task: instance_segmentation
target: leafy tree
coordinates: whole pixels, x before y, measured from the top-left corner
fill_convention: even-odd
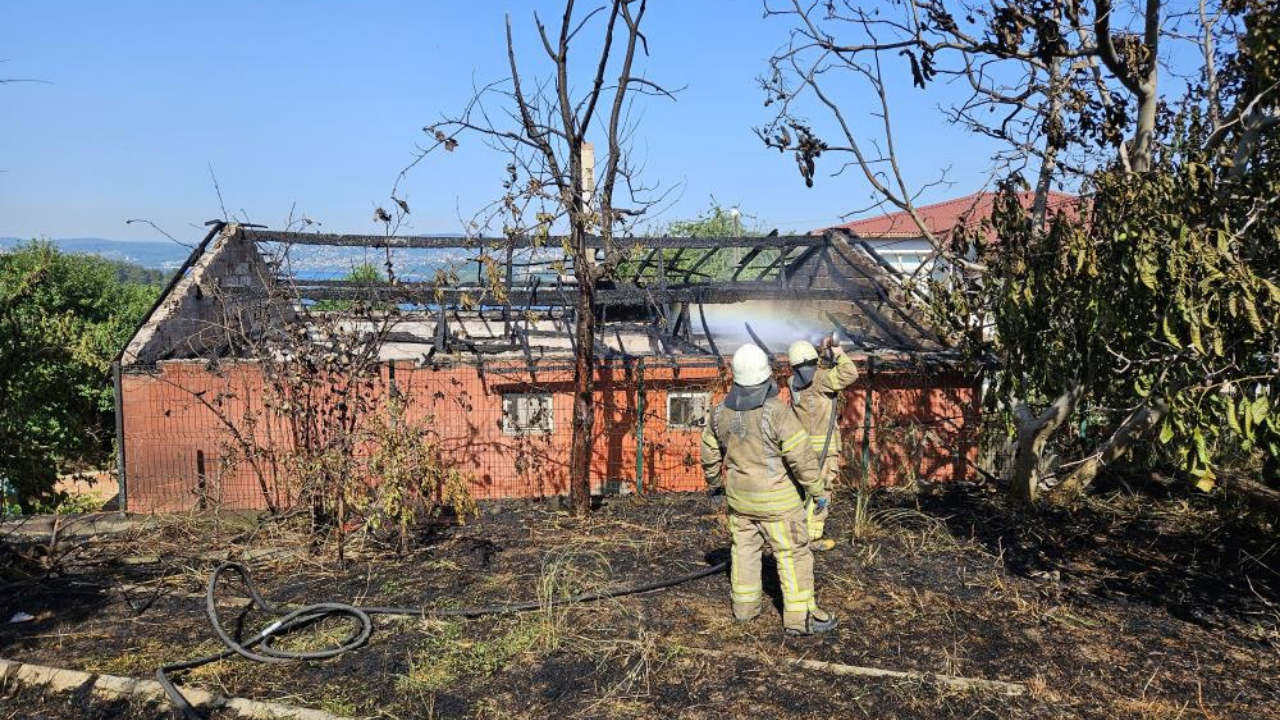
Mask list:
[[[353,267],[342,279],[349,282],[371,286],[385,285],[387,281],[386,275],[376,264],[369,262],[363,262]],[[341,300],[323,300],[315,303],[312,309],[318,312],[325,312],[342,311],[350,309],[353,301]]]
[[[698,237],[702,238],[733,237],[758,237],[767,234],[758,227],[743,228],[740,214],[735,214],[735,209],[727,209],[713,198],[708,208],[691,219],[679,219],[670,221],[655,234],[673,237]],[[741,254],[731,250],[718,252],[696,268],[697,280],[728,280],[737,266]],[[644,266],[645,259],[651,251],[641,245],[631,249],[627,259],[619,265],[618,275],[624,278],[633,277],[643,264],[642,277],[657,277],[657,256]],[[695,268],[704,252],[693,253],[665,249],[662,253],[665,267],[669,278]],[[762,267],[777,257],[777,250],[769,249],[759,254],[753,264]],[[741,277],[750,279],[754,276],[749,269]]]
[[[1129,457],[1140,466],[1184,473],[1207,490],[1223,465],[1258,452],[1274,463],[1280,456],[1280,262],[1280,225],[1224,180],[1228,169],[1187,159],[1157,164],[1153,171],[1136,177],[1119,171],[1098,176],[1088,207],[1079,219],[1065,213],[1056,217],[1047,232],[1038,232],[1010,187],[1003,196],[994,220],[1000,239],[998,246],[985,246],[977,235],[964,240],[990,269],[976,295],[995,321],[994,341],[979,340],[1003,361],[988,400],[992,412],[1007,406],[1018,424],[1040,428],[1020,438],[1036,446],[1019,449],[1014,489],[1030,499],[1036,496],[1045,468],[1036,466],[1055,431],[1069,429],[1054,441],[1058,456],[1080,458],[1061,473],[1067,488],[1086,486],[1109,464]],[[1049,405],[1040,418],[1032,418],[1028,405]],[[1280,186],[1272,176],[1261,182],[1273,196]]]
[[[24,509],[49,498],[58,473],[73,466],[103,462],[110,458],[113,400],[109,372],[110,363],[158,295],[158,287],[120,282],[118,263],[87,255],[63,254],[48,242],[32,242],[0,256],[0,398],[0,478],[16,496]]]
[[[151,285],[158,286],[164,284],[172,275],[171,271],[158,270],[144,267],[133,263],[114,260],[110,263],[115,268],[117,277],[121,283],[139,285]]]
[[[385,274],[375,264],[366,262],[355,266],[346,277],[346,279],[353,282],[374,284],[375,283],[385,283],[386,279]]]
[[[1020,431],[1014,488],[1027,498],[1036,498],[1044,468],[1036,466],[1051,438],[1062,456],[1078,458],[1060,472],[1063,489],[1086,487],[1108,464],[1124,462],[1183,474],[1205,490],[1213,486],[1224,468],[1267,469],[1262,477],[1276,483],[1280,458],[1280,224],[1274,207],[1280,194],[1280,138],[1242,128],[1225,132],[1214,112],[1275,117],[1276,100],[1265,93],[1277,83],[1276,45],[1259,38],[1260,27],[1274,40],[1275,16],[1246,15],[1242,24],[1248,31],[1220,74],[1222,96],[1206,96],[1204,88],[1193,89],[1153,140],[1153,157],[1146,173],[1129,172],[1118,165],[1092,176],[1086,203],[1057,217],[1042,231],[1008,186],[993,220],[999,247],[989,247],[979,233],[960,240],[955,250],[978,257],[988,269],[981,280],[963,279],[946,301],[969,317],[989,313],[995,324],[994,352],[1002,361],[991,400],[992,410],[1005,403]],[[1059,430],[1084,424],[1095,428],[1091,436]],[[1038,417],[1028,409],[1035,403],[1049,405]],[[969,332],[972,343],[987,344],[980,334]],[[959,298],[979,298],[976,307]]]
[[[939,314],[975,357],[997,360],[988,417],[1004,422],[1018,445],[1011,487],[1029,500],[1057,476],[1063,488],[1083,487],[1111,464],[1127,462],[1176,470],[1208,488],[1229,464],[1261,460],[1276,468],[1277,399],[1280,239],[1276,225],[1280,111],[1280,26],[1274,0],[1208,1],[1190,5],[1160,0],[1123,5],[1107,0],[1010,0],[985,6],[947,0],[913,0],[892,4],[845,0],[818,4],[765,0],[766,14],[792,22],[790,42],[772,58],[762,84],[778,116],[758,132],[769,147],[794,153],[805,182],[813,184],[819,163],[836,162],[834,176],[855,168],[879,202],[903,210],[954,273],[931,293]],[[980,232],[949,237],[927,226],[913,205],[921,187],[903,173],[896,148],[903,135],[890,112],[896,84],[936,93],[941,78],[962,89],[940,105],[952,122],[994,142],[993,175],[1007,178],[995,216]],[[1052,212],[1048,191],[1066,185],[1086,198],[1065,212]],[[858,84],[852,93],[839,79]]]

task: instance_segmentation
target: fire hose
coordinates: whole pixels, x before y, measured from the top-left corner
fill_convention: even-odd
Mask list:
[[[819,466],[820,472],[825,472],[826,462],[834,432],[836,426],[838,398],[838,394],[832,394],[830,401],[830,409],[828,425],[822,451],[819,458]],[[828,345],[827,349],[828,357],[828,361],[834,364],[834,352]]]
[[[248,568],[237,562],[224,562],[214,570],[208,581],[206,595],[206,614],[216,634],[227,649],[217,653],[160,667],[155,675],[173,706],[189,720],[204,720],[178,689],[168,675],[193,669],[238,655],[253,661],[265,663],[329,659],[360,647],[371,638],[373,628],[372,615],[383,615],[411,617],[451,617],[472,618],[489,615],[511,614],[562,605],[583,603],[665,589],[725,571],[729,562],[721,562],[689,574],[647,583],[579,594],[570,597],[466,608],[433,609],[427,608],[359,606],[335,602],[321,602],[291,609],[270,603],[259,592]],[[280,617],[248,640],[240,641],[225,629],[218,614],[215,595],[221,578],[227,571],[238,575],[249,593],[252,604],[260,611]],[[354,624],[351,632],[331,648],[309,651],[293,651],[281,649],[272,644],[274,639],[335,616],[348,619]]]
[[[254,662],[269,663],[329,659],[362,647],[371,637],[373,630],[372,615],[411,617],[454,617],[469,618],[525,612],[554,606],[584,603],[664,589],[726,571],[729,562],[721,562],[689,574],[647,583],[579,594],[570,597],[466,608],[441,609],[377,606],[360,606],[335,602],[321,602],[291,609],[270,603],[260,593],[248,568],[238,562],[224,562],[212,572],[206,587],[206,614],[217,636],[226,648],[220,652],[162,666],[156,672],[157,679],[173,706],[189,720],[204,720],[176,686],[169,675],[190,670],[239,655]],[[223,625],[216,606],[216,592],[222,576],[229,571],[239,576],[249,594],[252,605],[262,612],[280,617],[248,640],[238,641]],[[283,650],[272,645],[272,640],[333,617],[347,617],[354,625],[348,635],[332,647],[310,651]],[[824,467],[836,421],[836,398],[832,397],[831,413],[819,466]],[[764,344],[748,324],[747,328],[754,340],[764,349]]]

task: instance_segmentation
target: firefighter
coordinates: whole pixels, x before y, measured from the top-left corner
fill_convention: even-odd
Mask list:
[[[838,422],[832,423],[837,396],[857,380],[858,372],[854,363],[839,345],[827,338],[822,341],[823,350],[830,348],[833,359],[832,367],[820,368],[818,348],[808,341],[798,341],[789,346],[788,357],[792,372],[789,384],[794,412],[809,435],[815,455],[821,457],[825,446],[827,455],[823,461],[823,482],[826,489],[832,487],[839,471],[839,461],[842,455],[842,444]],[[834,548],[835,542],[824,536],[828,505],[806,502],[806,514],[812,548],[817,551],[826,551]]]
[[[734,617],[739,621],[750,621],[760,614],[762,595],[762,552],[766,543],[772,547],[783,595],[783,625],[787,635],[810,635],[828,632],[837,626],[836,618],[818,607],[814,592],[813,565],[805,512],[805,498],[821,508],[828,500],[811,441],[792,410],[779,399],[767,355],[753,344],[738,349],[732,360],[734,385],[724,401],[712,408],[702,435],[702,465],[712,491],[726,493],[732,537],[731,592]]]

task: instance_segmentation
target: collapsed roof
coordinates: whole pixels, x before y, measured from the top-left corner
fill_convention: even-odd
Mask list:
[[[533,364],[571,356],[576,345],[575,316],[578,294],[570,260],[560,239],[366,236],[288,232],[218,222],[185,262],[120,357],[124,366],[149,366],[168,360],[253,357],[253,337],[285,327],[315,330],[317,317],[355,331],[390,321],[379,350],[382,359],[428,362],[510,360]],[[613,243],[630,252],[609,281],[600,283],[595,295],[597,356],[604,361],[650,356],[719,363],[742,343],[756,341],[772,353],[784,351],[791,340],[833,334],[849,349],[888,358],[949,359],[947,343],[925,323],[916,298],[904,289],[896,272],[865,243],[839,231],[820,235],[716,238],[682,237],[619,237]],[[603,251],[603,238],[589,238],[590,248]]]

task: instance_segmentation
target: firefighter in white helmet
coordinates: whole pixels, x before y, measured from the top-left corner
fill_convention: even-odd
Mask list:
[[[796,341],[788,349],[788,359],[793,373],[789,383],[793,408],[802,425],[809,434],[813,449],[823,463],[822,474],[825,487],[831,489],[839,471],[839,462],[842,455],[842,442],[838,421],[834,423],[835,401],[839,394],[854,383],[858,377],[858,369],[841,347],[828,338],[823,341],[823,349],[831,348],[833,362],[830,367],[820,367],[819,349],[807,341]],[[808,528],[814,550],[825,551],[834,547],[834,540],[824,537],[829,504],[806,503]]]
[[[766,543],[772,547],[783,595],[783,629],[790,635],[812,635],[835,629],[836,618],[818,607],[814,591],[813,562],[805,511],[806,498],[819,506],[826,504],[827,496],[811,441],[792,410],[780,400],[767,355],[755,345],[745,345],[735,353],[732,364],[734,385],[724,401],[712,408],[702,435],[702,462],[708,484],[726,493],[732,537],[731,589],[734,617],[747,622],[760,614],[762,595],[762,552]]]

